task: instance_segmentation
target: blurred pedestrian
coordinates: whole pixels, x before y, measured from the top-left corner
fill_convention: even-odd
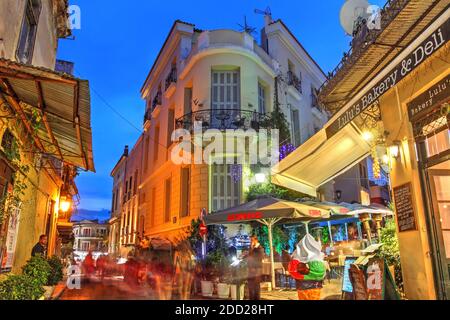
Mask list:
[[[89,281],[95,271],[95,263],[93,258],[92,251],[89,251],[82,264],[83,269],[84,273]]]
[[[262,261],[264,257],[264,251],[256,235],[251,237],[251,244],[249,252],[246,258],[248,267],[248,276],[249,298],[251,300],[260,300],[260,294],[261,290],[260,286],[262,274]]]

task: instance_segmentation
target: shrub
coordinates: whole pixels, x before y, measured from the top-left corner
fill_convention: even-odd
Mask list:
[[[56,256],[54,256],[47,260],[50,267],[50,273],[47,281],[47,285],[52,286],[58,284],[63,278],[63,266],[62,262],[60,258]]]
[[[36,256],[28,260],[26,264],[22,269],[24,275],[30,276],[36,284],[42,286],[47,284],[51,272],[51,268],[49,264],[46,259],[40,256]]]
[[[23,275],[13,275],[9,276],[5,281],[0,282],[0,300],[36,300],[43,296],[44,291],[43,287],[30,276],[25,274]]]

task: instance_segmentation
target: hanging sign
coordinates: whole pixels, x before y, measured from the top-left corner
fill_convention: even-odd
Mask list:
[[[380,81],[365,93],[356,103],[351,106],[337,119],[330,125],[326,129],[327,138],[329,139],[366,110],[370,106],[378,103],[381,96],[395,86],[426,60],[430,56],[447,43],[450,37],[450,19],[447,19],[440,27],[418,46],[396,66]]]
[[[1,269],[8,271],[12,268],[16,249],[17,238],[20,219],[20,208],[15,207],[12,211],[9,217],[5,248],[2,257],[1,265]]]
[[[408,104],[408,112],[410,121],[413,121],[422,116],[433,110],[437,106],[445,102],[449,99],[450,95],[450,74],[443,79],[431,87]]]

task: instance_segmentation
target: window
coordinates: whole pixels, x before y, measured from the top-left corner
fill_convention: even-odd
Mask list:
[[[112,207],[111,209],[113,213],[115,210],[115,202],[116,194],[117,193],[113,192],[112,203]]]
[[[164,222],[169,222],[171,217],[171,178],[168,178],[165,182],[165,199],[164,218]]]
[[[156,201],[156,188],[152,188],[151,195],[151,213],[150,211],[151,217],[151,225],[153,226],[155,223],[155,219]]]
[[[172,141],[171,137],[174,130],[175,120],[174,110],[173,109],[169,109],[168,112],[168,117],[167,142],[167,147],[171,146],[172,145]]]
[[[234,206],[238,205],[240,202],[241,185],[240,181],[234,181],[232,175],[233,165],[229,164],[221,165],[214,164],[211,166],[212,176],[212,184],[211,188],[212,196],[212,210],[215,211],[225,209]],[[238,169],[242,170],[241,168]]]
[[[35,39],[36,39],[37,29],[41,8],[41,0],[30,0],[26,2],[26,6],[17,48],[16,56],[18,61],[22,63],[30,64],[33,54]]]
[[[133,195],[136,195],[138,187],[138,170],[135,170],[134,177],[134,186]]]
[[[182,168],[181,171],[181,183],[180,181],[181,189],[181,203],[180,207],[181,211],[181,213],[180,211],[181,217],[185,217],[189,216],[190,204],[190,168]]]
[[[265,114],[266,112],[266,90],[264,86],[260,83],[258,83],[258,108],[260,113]]]
[[[148,135],[145,140],[144,155],[144,172],[147,172],[148,168],[148,159],[149,147],[150,139]]]
[[[87,237],[91,236],[91,230],[90,228],[86,228],[82,230],[82,235]]]
[[[158,160],[159,152],[159,136],[160,130],[159,126],[155,128],[155,134],[153,150],[154,154],[154,161],[156,161]]]
[[[90,249],[90,242],[82,242],[82,247],[81,245],[82,251],[89,251]]]
[[[238,70],[234,71],[212,71],[212,109],[239,109],[240,105],[240,86],[239,71]]]
[[[316,89],[312,86],[311,87],[311,103],[312,107],[318,107],[318,102],[316,93]]]
[[[299,112],[297,109],[293,109],[291,114],[292,120],[293,137],[294,139],[293,143],[295,146],[299,146],[301,143],[301,136],[299,120]]]
[[[192,111],[192,97],[193,89],[191,88],[185,88],[184,91],[184,114],[186,115],[191,113]]]

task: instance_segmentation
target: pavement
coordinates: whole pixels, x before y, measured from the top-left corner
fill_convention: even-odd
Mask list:
[[[65,300],[162,300],[171,299],[170,295],[158,292],[147,286],[130,286],[123,282],[123,277],[107,277],[102,280],[99,278],[95,277],[88,281],[84,278],[81,282],[80,289],[70,289],[66,287],[66,283],[62,282],[56,286],[53,294],[52,299]],[[297,291],[292,289],[276,289],[271,291],[262,291],[261,296],[261,300],[298,300]],[[326,300],[339,300],[341,295],[341,281],[334,279],[330,281],[326,280],[322,290],[321,299]],[[191,299],[209,300],[212,299],[216,300],[218,298],[204,298],[200,296],[196,296]]]

